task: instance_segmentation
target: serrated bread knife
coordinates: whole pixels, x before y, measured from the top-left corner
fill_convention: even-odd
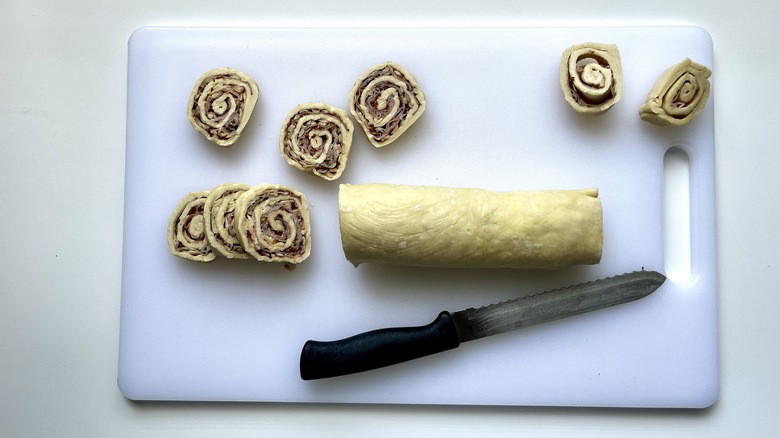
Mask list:
[[[411,360],[458,347],[460,343],[633,301],[649,295],[664,283],[666,277],[657,272],[643,270],[549,291],[479,308],[471,308],[451,313],[443,310],[431,324],[417,327],[399,327],[374,330],[340,340],[327,342],[308,340],[303,347],[300,360],[301,379],[309,380],[340,376],[379,368]]]

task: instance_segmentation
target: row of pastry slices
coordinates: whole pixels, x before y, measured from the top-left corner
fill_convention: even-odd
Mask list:
[[[358,78],[349,96],[349,109],[374,146],[382,147],[394,141],[421,116],[425,108],[425,97],[414,76],[396,63],[386,62],[371,67]],[[328,180],[338,179],[346,165],[353,134],[353,125],[346,111],[323,103],[313,102],[296,106],[288,114],[280,131],[280,152],[287,162],[297,168]],[[188,102],[187,117],[194,128],[209,140],[223,147],[231,146],[237,141],[252,114],[259,96],[259,89],[255,81],[243,72],[230,68],[217,68],[206,72],[198,80],[193,88]]]
[[[582,114],[597,115],[603,114],[620,100],[623,78],[620,55],[617,45],[588,42],[571,46],[563,52],[560,65],[560,83],[565,99],[575,111]],[[682,126],[693,120],[704,108],[710,92],[709,78],[712,72],[709,68],[686,57],[684,60],[666,69],[658,79],[639,109],[640,119],[657,125],[668,126]]]
[[[303,194],[290,187],[265,183],[251,187],[241,183],[224,183],[208,191],[188,192],[177,205],[170,217],[167,230],[168,245],[172,254],[185,259],[202,262],[209,262],[220,256],[232,259],[254,259],[267,262],[300,263],[309,256],[311,247],[311,231],[307,201]]]

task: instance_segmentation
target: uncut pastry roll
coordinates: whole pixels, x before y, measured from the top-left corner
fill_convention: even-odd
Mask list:
[[[271,184],[260,184],[245,191],[236,201],[236,231],[246,253],[260,261],[275,262],[300,263],[309,256],[311,248],[311,231],[308,207],[303,194],[289,187]]]
[[[209,262],[216,258],[206,236],[206,226],[204,212],[206,199],[209,193],[208,191],[191,192],[184,196],[175,208],[169,219],[167,230],[167,239],[171,254],[189,260],[203,262]]]
[[[281,155],[291,165],[303,171],[309,172],[327,180],[334,180],[340,177],[346,165],[352,141],[354,127],[347,113],[340,109],[321,103],[309,103],[296,106],[287,116],[281,128],[279,145]]]
[[[356,266],[362,263],[378,263],[425,267],[549,269],[600,263],[603,240],[602,206],[596,189],[493,192],[481,189],[377,184],[344,185],[340,186],[338,201],[341,241],[346,258]]]
[[[249,259],[236,233],[235,224],[235,202],[240,195],[250,188],[247,184],[236,183],[226,183],[213,188],[206,199],[204,207],[204,212],[206,235],[209,243],[216,253],[230,259]]]
[[[608,110],[620,100],[622,91],[622,71],[619,52],[617,46],[613,44],[605,44],[588,42],[571,46],[563,52],[560,65],[560,83],[565,99],[577,113],[596,115],[602,114]]]
[[[370,142],[376,147],[383,147],[393,142],[415,122],[424,112],[426,104],[424,95],[415,78],[407,71],[398,64],[391,62],[386,62],[371,67],[359,77],[349,95],[349,109],[367,136]]]
[[[258,99],[259,91],[255,81],[245,74],[237,70],[229,68],[217,68],[205,72],[197,81],[193,88],[188,101],[187,114],[188,119],[194,128],[209,140],[220,146],[227,147],[233,145],[239,138],[250,118]]]
[[[682,126],[694,119],[704,107],[708,99],[710,91],[710,84],[708,79],[711,75],[711,71],[705,66],[687,59],[665,70],[659,78],[649,93],[645,102],[639,109],[640,119],[657,125],[676,126]]]

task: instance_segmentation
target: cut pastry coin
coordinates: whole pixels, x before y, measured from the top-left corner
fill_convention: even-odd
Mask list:
[[[394,62],[386,62],[371,67],[359,77],[349,95],[349,109],[367,136],[370,142],[376,147],[383,147],[393,142],[415,122],[424,112],[426,104],[424,95],[413,75]]]
[[[307,203],[303,194],[289,187],[272,184],[260,184],[249,189],[240,195],[236,202],[236,230],[245,252],[257,260],[272,262],[300,263],[309,256],[311,248],[311,228]]]
[[[560,83],[565,99],[577,113],[596,115],[602,114],[608,110],[620,100],[622,89],[622,71],[619,52],[616,45],[589,42],[571,46],[563,52],[560,65]]]
[[[204,216],[206,223],[206,233],[209,244],[219,254],[227,258],[236,259],[245,259],[250,258],[244,250],[236,233],[235,222],[235,202],[242,193],[249,189],[248,185],[237,183],[228,183],[217,186],[210,191],[204,206]]]
[[[301,170],[309,172],[327,180],[334,180],[340,177],[346,165],[352,141],[354,127],[347,113],[340,109],[321,103],[309,103],[296,106],[286,117],[281,129],[279,145],[281,154],[289,164]]]
[[[686,58],[686,59],[664,71],[649,93],[646,101],[639,109],[640,119],[657,125],[680,126],[687,124],[697,116],[705,106],[710,93],[710,83],[708,79],[711,75],[711,71],[705,66]]]
[[[245,74],[237,70],[229,68],[217,68],[206,72],[198,80],[193,88],[188,101],[187,114],[188,119],[194,128],[209,140],[223,147],[231,146],[237,141],[248,122],[258,99],[259,91],[255,81]]]
[[[202,262],[212,261],[216,256],[209,243],[206,234],[206,223],[204,215],[206,199],[209,193],[208,191],[189,192],[183,197],[174,210],[169,219],[167,230],[167,236],[170,252],[174,255],[184,259]]]

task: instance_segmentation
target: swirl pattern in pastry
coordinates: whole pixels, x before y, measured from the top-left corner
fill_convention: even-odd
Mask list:
[[[204,215],[206,198],[210,192],[204,191],[189,193],[183,197],[174,210],[169,219],[167,230],[167,238],[170,251],[173,255],[189,260],[203,262],[209,262],[216,258],[207,238],[206,231],[206,223]]]
[[[300,263],[309,256],[311,248],[311,231],[308,207],[303,194],[289,187],[271,184],[261,184],[251,188],[242,194],[236,201],[236,230],[243,247],[247,254],[260,261],[275,262]]]
[[[248,185],[237,183],[226,183],[218,186],[211,190],[205,202],[204,210],[207,238],[209,243],[215,252],[227,258],[236,259],[245,259],[249,258],[242,246],[235,229],[235,202],[242,193],[249,189]]]
[[[321,103],[309,103],[296,106],[287,116],[282,126],[280,134],[280,152],[287,162],[298,169],[309,172],[327,180],[334,180],[340,177],[347,163],[349,151],[351,146],[354,127],[347,113],[340,109]]]
[[[424,95],[416,80],[410,73],[400,66],[392,62],[385,62],[369,68],[356,82],[349,96],[349,109],[373,145],[377,147],[385,146],[393,142],[415,122],[424,112],[426,104]]]
[[[259,91],[255,81],[245,74],[237,70],[229,68],[218,68],[207,71],[200,77],[193,88],[188,101],[187,114],[188,119],[194,128],[209,140],[223,147],[231,146],[237,141],[249,120],[258,99]]]
[[[613,44],[605,44],[588,42],[571,46],[563,52],[560,67],[560,83],[565,99],[577,113],[596,115],[602,114],[608,110],[620,100],[622,91],[622,71],[619,52],[617,46]]]
[[[710,93],[710,83],[708,79],[711,75],[711,71],[705,66],[686,58],[686,59],[664,71],[650,91],[644,104],[640,106],[639,115],[642,120],[658,125],[675,126],[683,126],[695,118],[705,106]]]

